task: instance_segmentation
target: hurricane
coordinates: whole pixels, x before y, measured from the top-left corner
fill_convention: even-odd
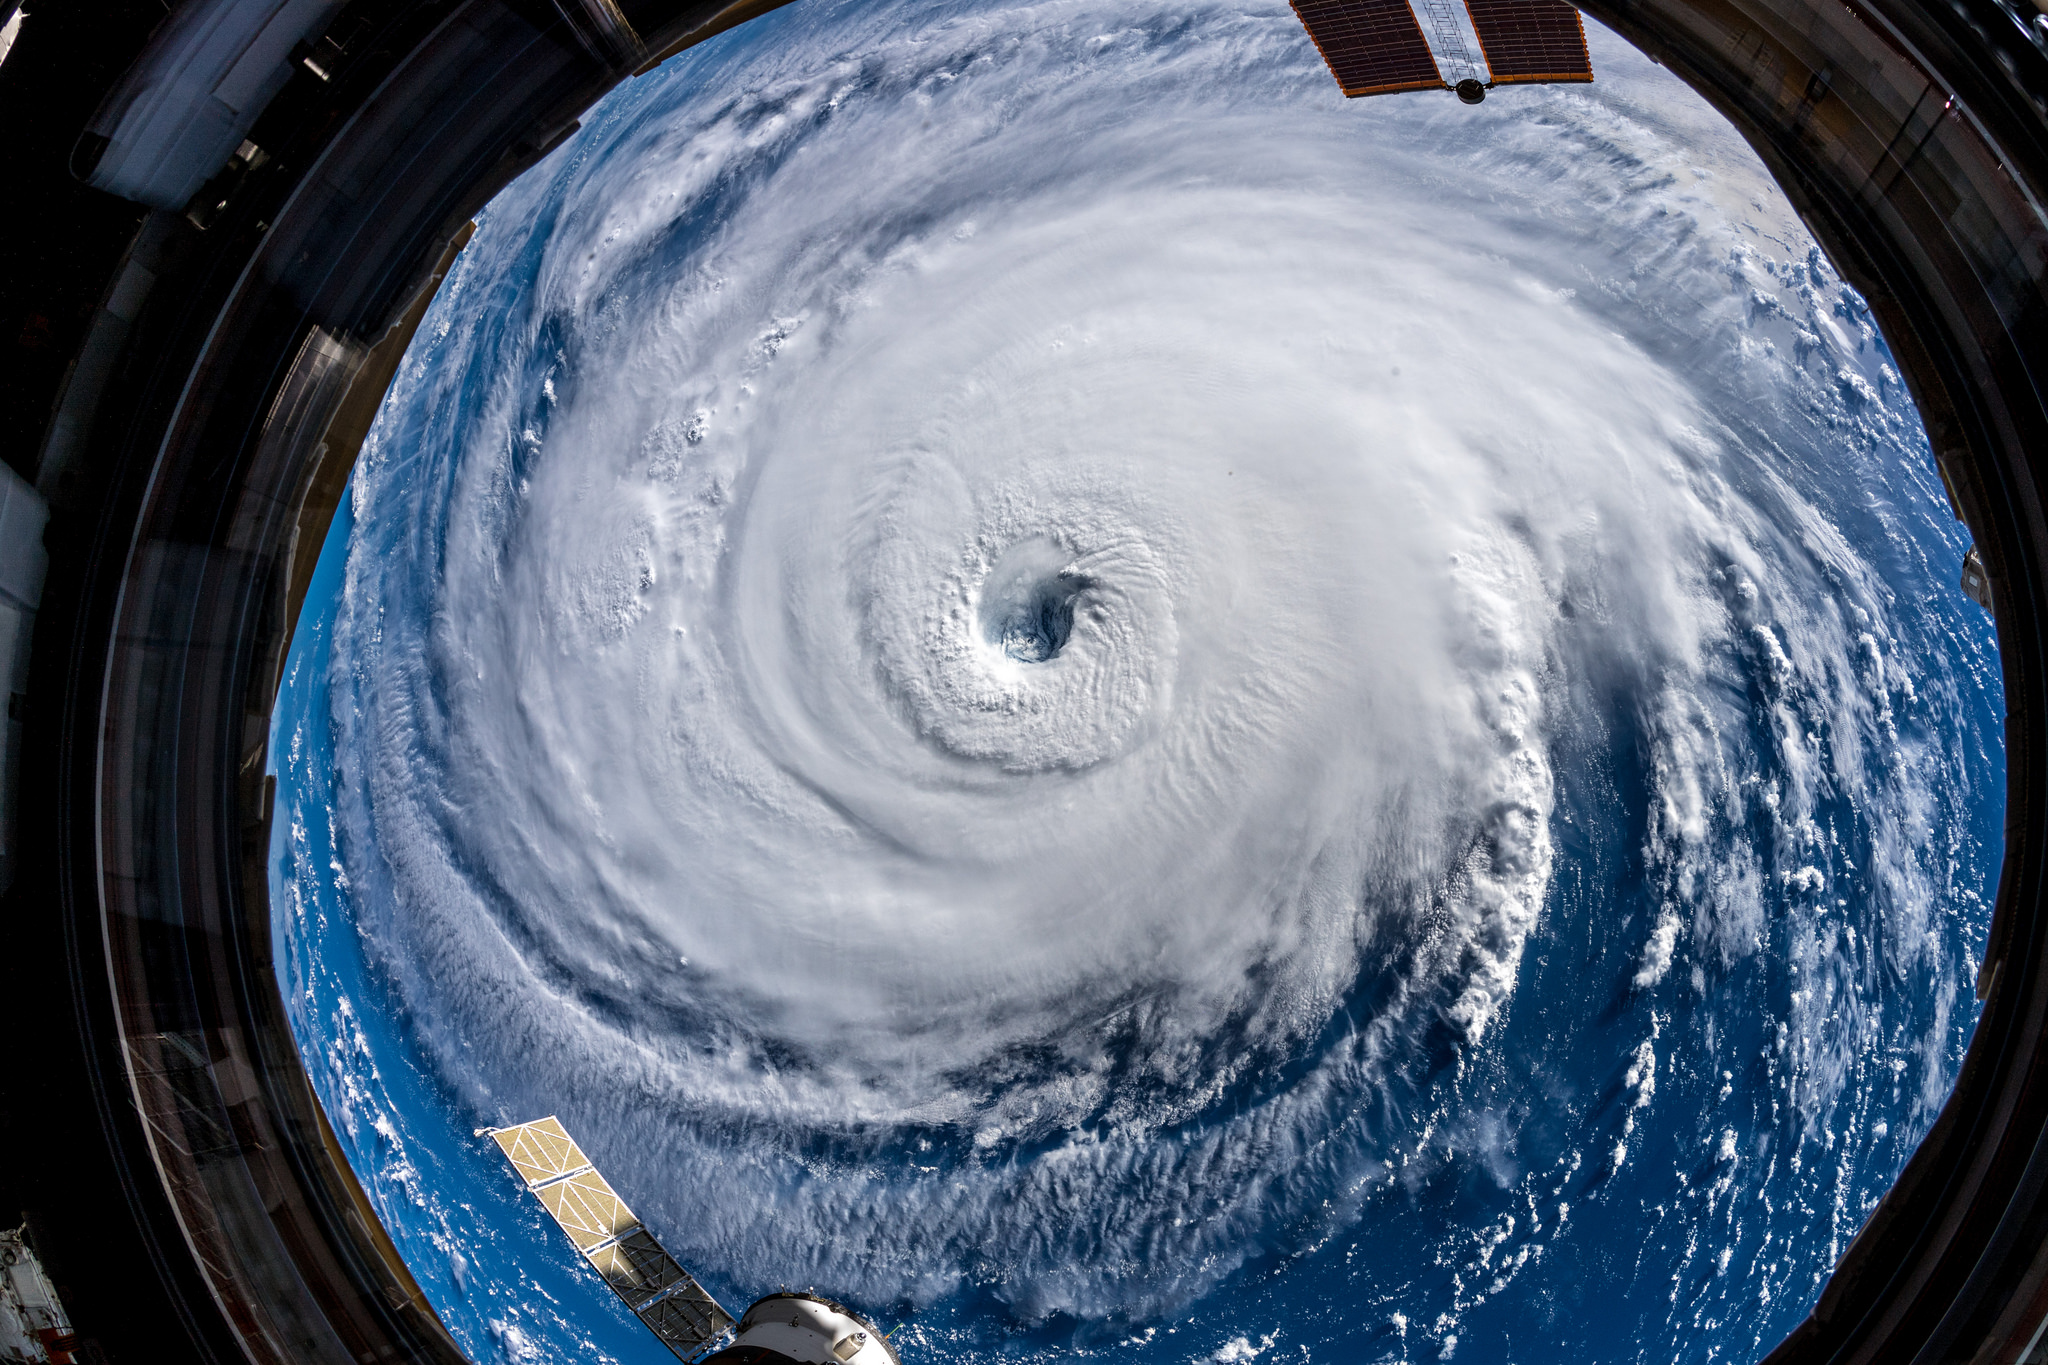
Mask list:
[[[478,217],[366,440],[293,652],[275,731],[279,972],[317,1089],[444,1319],[478,1358],[631,1357],[630,1318],[541,1296],[522,1256],[575,1268],[464,1141],[471,1127],[558,1113],[673,1253],[725,1294],[810,1285],[912,1323],[902,1349],[940,1360],[1081,1352],[1139,1360],[1504,1358],[1541,1340],[1599,1359],[1759,1354],[1793,1324],[1943,1101],[1967,1041],[2003,816],[2002,705],[1990,621],[1953,584],[1966,545],[1880,329],[1731,127],[1652,62],[1592,23],[1593,86],[1343,101],[1285,6],[1022,3],[867,5],[804,0],[629,81]]]

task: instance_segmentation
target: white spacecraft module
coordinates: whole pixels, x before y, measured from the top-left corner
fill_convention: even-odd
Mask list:
[[[702,1365],[900,1365],[900,1359],[888,1337],[853,1310],[813,1293],[784,1291],[763,1297],[750,1306],[739,1322],[735,1343],[706,1360]]]
[[[659,1245],[575,1143],[555,1116],[506,1128],[476,1130],[493,1137],[529,1189],[567,1233],[576,1247],[635,1314],[682,1360],[694,1360],[726,1341],[734,1325],[732,1317]]]

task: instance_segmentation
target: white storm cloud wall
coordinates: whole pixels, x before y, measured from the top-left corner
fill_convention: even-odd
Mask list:
[[[447,285],[357,470],[358,533],[338,635],[351,884],[407,1006],[483,1109],[582,1106],[692,1204],[696,1251],[768,1273],[841,1244],[837,1280],[870,1296],[942,1293],[1000,1225],[1013,1301],[1031,1312],[1149,1311],[1199,1292],[1400,1145],[1360,1116],[1440,1031],[1473,1048],[1503,1011],[1553,870],[1554,763],[1587,676],[1627,675],[1659,746],[1649,853],[1691,923],[1653,931],[1636,984],[1653,986],[1676,956],[1755,951],[1758,881],[1797,849],[1819,785],[1856,780],[1858,744],[1881,734],[1885,685],[1836,666],[1883,632],[1883,591],[1785,484],[1758,508],[1760,451],[1726,412],[1743,374],[1699,371],[1632,302],[1587,289],[1613,257],[1695,293],[1721,341],[1746,319],[1723,252],[1669,226],[1670,201],[1626,147],[1657,136],[1597,106],[1558,130],[1450,121],[1419,104],[1390,109],[1377,142],[1324,112],[1290,17],[1201,12],[1099,31],[1100,9],[1041,6],[877,36],[841,14],[827,60],[806,41],[760,56],[723,105],[630,99],[497,203]],[[1057,652],[1035,661],[1005,651],[998,616],[1044,597],[1072,610]],[[1753,753],[1737,691],[1757,675],[1783,718],[1770,753]],[[937,1140],[930,1178],[875,1175],[862,1153]],[[1899,793],[1893,873],[1917,876],[1910,791]],[[1744,844],[1748,802],[1772,802],[1783,848]],[[1330,1021],[1358,994],[1383,1003],[1335,1042]],[[1301,1064],[1285,1089],[1255,1084],[1276,1063]],[[1546,179],[1556,203],[1514,203]],[[1145,1264],[1106,1288],[1100,1266]]]

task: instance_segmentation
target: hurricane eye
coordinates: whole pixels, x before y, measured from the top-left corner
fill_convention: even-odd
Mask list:
[[[1072,556],[1054,541],[1034,538],[1012,547],[1001,556],[983,584],[979,614],[985,640],[1011,659],[1028,664],[1043,664],[1058,656],[1071,639],[1076,604],[1091,586],[1090,580],[1072,567]]]
[[[1009,658],[1028,663],[1044,663],[1057,656],[1067,643],[1072,631],[1075,600],[1082,590],[1080,580],[1065,575],[1035,585],[1026,601],[1013,608],[1002,620],[998,642]]]

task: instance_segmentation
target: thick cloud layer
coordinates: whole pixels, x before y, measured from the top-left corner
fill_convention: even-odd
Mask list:
[[[1807,975],[1774,1020],[1791,1097],[1811,1125],[1883,1070],[1883,985],[1954,999],[1972,930],[1952,928],[1967,739],[1946,737],[1964,667],[1886,578],[1939,516],[1916,419],[1863,308],[1807,246],[1732,131],[1614,47],[1619,89],[1502,92],[1476,111],[1439,96],[1342,103],[1287,12],[1040,4],[958,14],[816,9],[643,78],[489,209],[397,383],[355,475],[355,534],[334,634],[338,852],[355,918],[433,1064],[486,1120],[561,1111],[685,1257],[755,1287],[800,1278],[870,1302],[930,1303],[977,1284],[1021,1319],[1144,1320],[1179,1311],[1251,1261],[1321,1246],[1452,1126],[1521,1101],[1460,1090],[1499,1040],[1543,916],[1593,915],[1618,942],[1589,992],[1706,991],[1854,870],[1859,911],[1786,947]],[[1615,1060],[1627,1122],[1598,1160],[1617,1168],[1652,1097],[1666,1005]],[[1633,890],[1587,896],[1585,815],[1614,811]],[[1947,1006],[1916,1028],[1927,1111],[1947,1086],[1958,1036]],[[1888,467],[1874,522],[1846,526],[1831,499],[1862,467]]]

